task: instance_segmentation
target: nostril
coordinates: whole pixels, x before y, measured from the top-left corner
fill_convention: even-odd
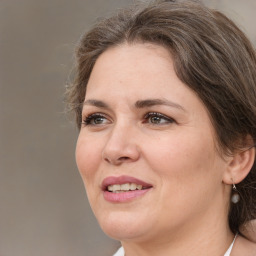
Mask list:
[[[122,161],[124,161],[129,159],[129,157],[121,157],[117,160]]]
[[[130,158],[128,157],[121,157],[115,160],[116,159],[113,159],[105,157],[104,160],[109,163],[112,164],[118,165],[122,163],[130,160]]]
[[[111,163],[111,162],[108,158],[104,158],[105,161],[109,163]]]
[[[132,145],[128,144],[129,145],[124,144],[123,147],[117,147],[114,145],[111,146],[109,143],[104,149],[102,152],[102,159],[106,162],[110,164],[119,165],[125,162],[127,163],[128,162],[137,161],[139,158],[140,154],[138,149],[136,145]]]

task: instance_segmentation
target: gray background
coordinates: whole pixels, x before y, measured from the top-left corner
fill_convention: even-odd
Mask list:
[[[82,32],[90,27],[97,17],[110,14],[113,9],[127,5],[133,1],[127,0],[0,0],[0,179],[0,256],[104,256],[111,255],[120,244],[109,239],[100,230],[92,214],[87,201],[82,181],[77,170],[74,157],[74,153],[77,134],[76,126],[65,116],[63,101],[64,88],[67,81],[74,61],[73,52],[76,43]],[[249,36],[256,45],[256,0],[204,0],[207,4],[222,10],[237,22]]]

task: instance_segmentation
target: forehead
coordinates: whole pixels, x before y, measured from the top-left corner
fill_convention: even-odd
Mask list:
[[[135,89],[137,91],[141,88],[149,88],[157,93],[162,86],[167,85],[167,79],[177,83],[183,84],[177,77],[174,71],[171,55],[168,50],[161,46],[147,43],[139,43],[135,44],[124,44],[110,48],[101,54],[97,60],[91,73],[87,87],[87,94],[92,91],[103,90],[109,87],[116,90],[120,89],[122,87],[123,90]]]
[[[179,104],[185,109],[189,109],[194,112],[206,111],[205,107],[195,92],[182,82],[176,75],[171,55],[167,49],[161,46],[147,43],[147,44],[137,43],[139,44],[124,44],[110,48],[100,55],[95,64],[88,82],[85,100],[94,100],[107,101],[108,103],[122,103],[133,104],[138,101],[148,99],[166,99]]]

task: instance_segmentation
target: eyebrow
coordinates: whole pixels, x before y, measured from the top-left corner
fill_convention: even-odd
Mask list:
[[[110,108],[109,105],[102,101],[93,99],[89,99],[89,100],[84,101],[83,105],[89,105],[101,108],[105,108],[109,109]]]
[[[135,104],[136,108],[144,108],[153,106],[158,105],[164,105],[176,108],[181,110],[185,112],[187,111],[180,105],[174,102],[170,101],[166,99],[147,99],[145,100],[141,100],[136,102]]]
[[[180,105],[174,102],[170,101],[166,99],[145,99],[147,100],[142,100],[136,101],[135,106],[135,107],[140,109],[154,106],[159,105],[164,105],[176,108],[185,112],[187,111]],[[99,108],[103,108],[110,109],[110,106],[106,103],[100,100],[93,99],[89,99],[85,101],[84,101],[83,105],[89,105],[94,106]]]

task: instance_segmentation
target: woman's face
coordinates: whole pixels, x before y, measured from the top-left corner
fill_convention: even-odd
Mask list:
[[[223,214],[225,199],[222,178],[227,164],[216,151],[216,147],[214,131],[206,109],[196,94],[179,80],[174,71],[171,56],[165,48],[150,44],[136,44],[130,45],[125,44],[106,50],[98,59],[94,67],[89,80],[82,113],[83,122],[77,143],[76,154],[77,165],[85,185],[88,196],[92,209],[102,228],[107,234],[116,239],[145,241],[149,239],[162,238],[178,232],[185,232],[183,227],[190,228],[198,228],[202,224],[207,224],[213,217],[217,220],[219,215]]]

